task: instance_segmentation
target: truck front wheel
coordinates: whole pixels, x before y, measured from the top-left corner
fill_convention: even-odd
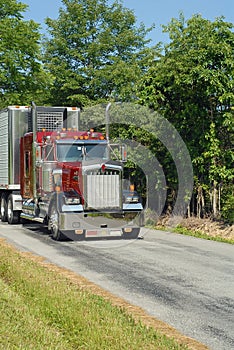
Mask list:
[[[65,240],[67,237],[60,231],[59,226],[59,212],[57,207],[56,202],[53,202],[51,206],[49,220],[49,230],[50,228],[52,238],[57,241]]]
[[[0,203],[1,209],[0,207],[1,213],[1,221],[3,222],[7,222],[7,197],[5,193],[4,192],[1,196],[1,205]]]
[[[20,212],[18,211],[14,211],[13,208],[13,196],[11,195],[9,195],[7,202],[7,219],[8,223],[12,225],[13,224],[18,224],[20,221]]]

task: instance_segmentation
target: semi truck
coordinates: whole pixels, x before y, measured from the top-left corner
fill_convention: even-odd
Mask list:
[[[10,106],[0,111],[0,211],[1,221],[16,224],[26,220],[30,220],[46,225],[53,239],[58,241],[65,239],[78,240],[92,238],[137,238],[143,224],[142,217],[143,208],[138,193],[131,187],[125,189],[123,176],[124,164],[123,159],[114,160],[111,156],[109,138],[102,133],[92,129],[83,131],[79,130],[80,118],[80,110],[76,107],[58,107],[36,106],[33,102],[31,106]],[[124,154],[124,147],[120,144],[118,154]]]

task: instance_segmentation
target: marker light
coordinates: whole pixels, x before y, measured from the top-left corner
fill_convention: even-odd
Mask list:
[[[56,192],[60,192],[61,189],[60,186],[55,186],[55,190]]]

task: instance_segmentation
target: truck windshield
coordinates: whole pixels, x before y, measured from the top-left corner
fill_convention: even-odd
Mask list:
[[[107,145],[105,144],[102,145],[98,144],[88,144],[84,145],[72,144],[57,144],[57,157],[58,161],[65,162],[72,162],[92,159],[98,159],[107,160]]]

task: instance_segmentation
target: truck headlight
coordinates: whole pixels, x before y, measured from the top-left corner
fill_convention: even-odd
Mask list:
[[[140,202],[140,198],[137,192],[136,191],[132,192],[128,191],[124,191],[123,196],[123,202],[126,203],[138,203]]]
[[[139,197],[135,196],[133,197],[126,197],[125,200],[126,203],[138,203],[139,201]]]
[[[79,204],[80,204],[80,198],[78,197],[68,197],[64,196],[64,201],[66,205]]]

